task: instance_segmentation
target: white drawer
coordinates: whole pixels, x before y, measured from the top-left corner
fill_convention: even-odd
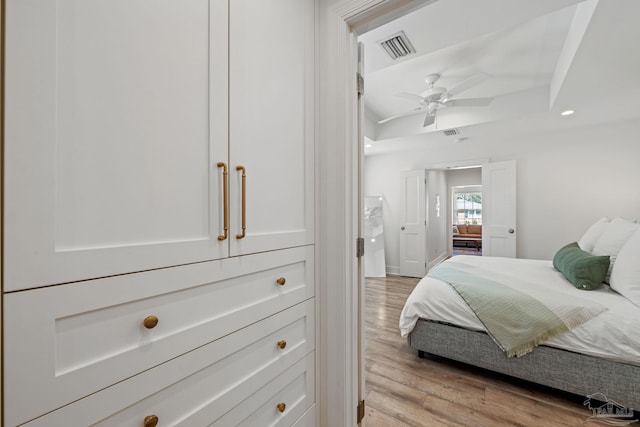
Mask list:
[[[316,425],[316,410],[315,402],[296,422],[292,427],[312,427]]]
[[[286,399],[288,408],[282,413],[278,413],[274,402],[271,410],[276,417],[292,416],[291,425],[314,401],[314,299],[311,299],[138,375],[32,421],[26,426],[102,426],[141,427],[146,416],[158,416],[158,427],[179,425],[188,426],[206,426],[238,410],[246,416],[261,410],[269,399]],[[286,346],[283,350],[276,344],[281,340],[286,340]]]
[[[314,353],[310,353],[306,358],[301,360],[278,377],[210,425],[212,427],[243,426],[247,427],[262,426],[291,426],[301,417],[314,401]],[[205,425],[195,420],[186,420],[185,426]]]
[[[21,423],[128,378],[309,298],[313,297],[313,246],[307,246],[279,251],[195,264],[14,293],[5,294],[5,421],[9,425]],[[159,322],[154,329],[145,329],[142,321],[149,315],[157,316]],[[281,276],[287,280],[283,286],[275,282]]]

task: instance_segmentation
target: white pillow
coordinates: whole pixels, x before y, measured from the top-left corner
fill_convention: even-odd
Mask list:
[[[610,258],[610,266],[604,281],[610,284],[610,275],[614,267],[618,254],[626,242],[634,232],[640,229],[640,224],[630,222],[622,218],[614,218],[610,223],[605,225],[604,233],[597,239],[591,254],[599,256],[602,255],[608,255]]]
[[[609,217],[603,217],[590,226],[578,242],[579,247],[584,251],[591,253],[594,247],[596,242],[601,235],[604,231],[606,227],[610,222]]]
[[[618,254],[615,265],[611,273],[610,283],[612,288],[624,296],[636,305],[640,307],[640,230],[637,230],[627,241]]]

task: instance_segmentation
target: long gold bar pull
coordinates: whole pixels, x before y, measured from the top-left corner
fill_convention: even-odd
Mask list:
[[[228,215],[229,211],[228,200],[228,171],[227,166],[225,162],[218,162],[217,165],[218,168],[223,167],[223,221],[224,235],[218,235],[218,240],[221,241],[226,240],[228,237],[229,220]]]
[[[236,165],[236,170],[242,172],[241,179],[242,177],[242,191],[241,195],[242,199],[242,227],[241,225],[242,230],[241,234],[237,234],[236,237],[237,239],[241,239],[245,237],[246,225],[246,170],[244,166]]]

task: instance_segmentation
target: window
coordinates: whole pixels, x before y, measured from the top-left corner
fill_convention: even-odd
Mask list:
[[[456,224],[482,224],[482,192],[461,192],[455,194],[455,203],[453,223]]]

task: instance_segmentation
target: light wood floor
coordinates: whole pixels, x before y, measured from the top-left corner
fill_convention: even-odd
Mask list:
[[[366,383],[364,427],[415,426],[572,426],[594,425],[585,421],[592,413],[582,405],[584,398],[567,394],[434,356],[423,359],[418,358],[417,352],[409,348],[404,338],[400,337],[398,326],[399,315],[406,298],[416,284],[418,279],[390,276],[386,278],[366,279],[366,344],[365,357]]]

